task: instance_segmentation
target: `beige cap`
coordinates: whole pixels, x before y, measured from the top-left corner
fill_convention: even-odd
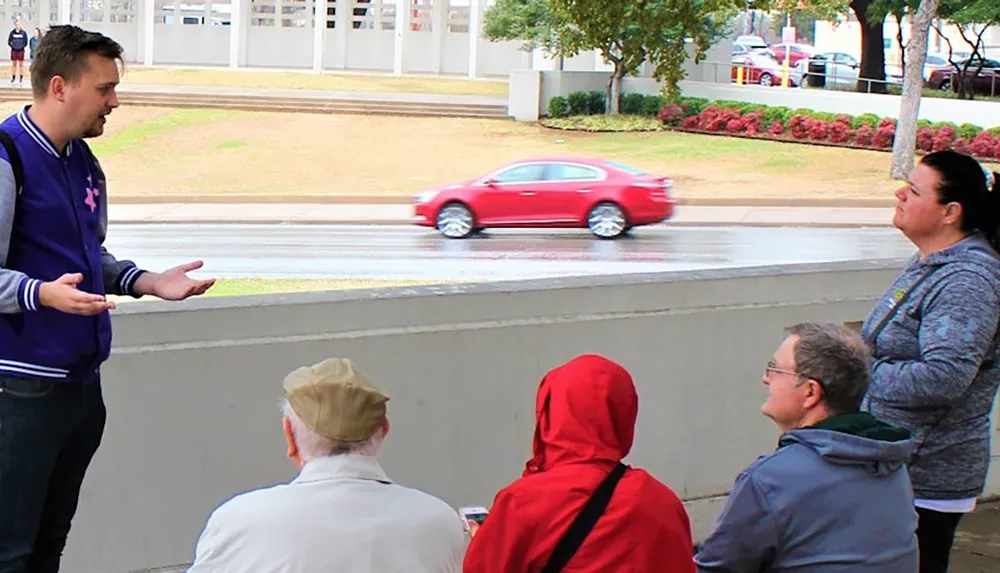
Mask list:
[[[326,360],[308,367],[302,367],[290,373],[285,379],[283,385],[286,397],[295,413],[309,429],[329,439],[347,442],[363,441],[375,435],[385,422],[388,396],[372,384],[357,370],[349,359],[336,358]]]

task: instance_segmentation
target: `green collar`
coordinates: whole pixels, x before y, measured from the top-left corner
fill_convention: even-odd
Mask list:
[[[891,442],[904,441],[911,437],[910,432],[905,429],[896,427],[876,420],[871,414],[864,412],[855,412],[830,417],[817,424],[803,429],[818,429],[839,432],[879,441]]]

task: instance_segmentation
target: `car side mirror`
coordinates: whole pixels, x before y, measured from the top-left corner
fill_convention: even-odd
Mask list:
[[[488,177],[483,181],[484,185],[491,187],[495,186],[498,180],[494,177]]]

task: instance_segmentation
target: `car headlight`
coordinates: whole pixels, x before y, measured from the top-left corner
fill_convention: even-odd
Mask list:
[[[438,190],[431,190],[429,191],[425,191],[415,195],[414,199],[416,203],[421,204],[426,203],[430,201],[438,194]]]

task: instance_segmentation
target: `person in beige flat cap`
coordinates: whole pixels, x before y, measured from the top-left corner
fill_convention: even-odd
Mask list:
[[[293,482],[238,495],[215,509],[198,541],[194,561],[188,573],[226,572],[285,573],[313,573],[331,571],[342,573],[460,573],[465,546],[464,527],[456,511],[443,501],[423,492],[391,482],[377,460],[379,449],[390,428],[386,410],[389,397],[365,378],[348,359],[336,358],[293,371],[284,379],[283,427],[289,456],[300,470]]]

